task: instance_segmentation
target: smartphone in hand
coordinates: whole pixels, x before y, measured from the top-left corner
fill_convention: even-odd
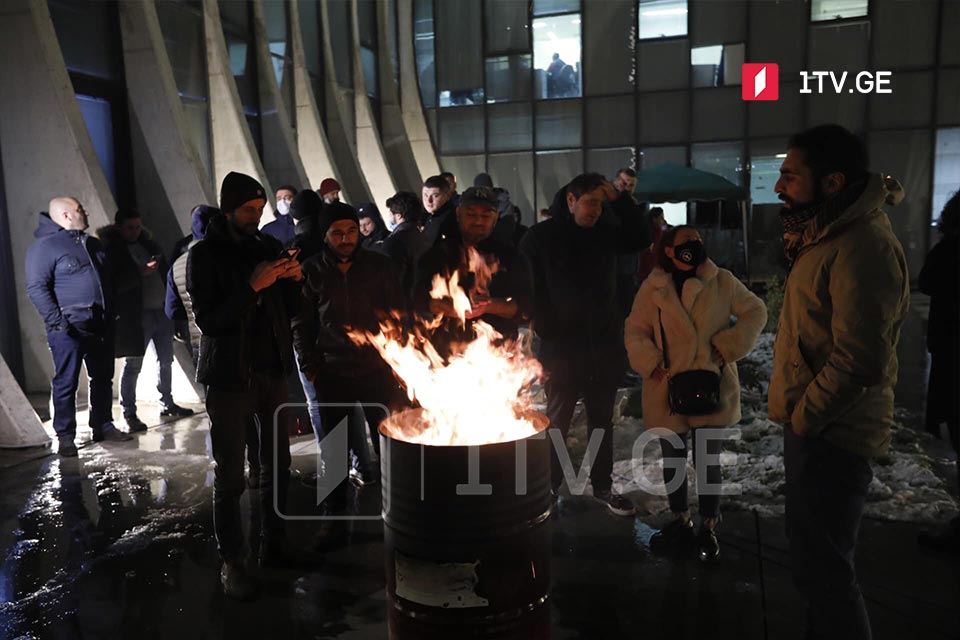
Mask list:
[[[286,256],[289,260],[293,260],[297,259],[300,253],[301,249],[292,247],[285,250]]]

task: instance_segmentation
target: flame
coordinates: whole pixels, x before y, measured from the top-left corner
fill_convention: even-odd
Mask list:
[[[441,320],[427,321],[417,317],[411,329],[404,331],[399,318],[380,322],[380,333],[350,331],[348,335],[358,344],[370,344],[376,349],[406,387],[409,398],[423,409],[393,416],[384,422],[382,428],[391,437],[410,442],[434,445],[474,445],[515,440],[535,435],[544,425],[537,426],[529,409],[531,402],[530,386],[542,373],[540,363],[528,354],[523,341],[503,343],[501,334],[488,324],[479,320],[472,322],[477,338],[461,346],[445,361],[429,341],[429,332],[439,326]],[[434,299],[449,299],[461,323],[465,323],[474,306],[470,299],[479,300],[489,296],[487,287],[497,268],[471,247],[468,251],[468,264],[476,277],[474,286],[468,293],[462,289],[457,271],[447,278],[438,275],[433,278],[430,296]]]

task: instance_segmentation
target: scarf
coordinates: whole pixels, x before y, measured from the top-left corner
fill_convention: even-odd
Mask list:
[[[868,181],[864,179],[855,182],[822,202],[798,210],[782,209],[779,214],[783,229],[784,251],[790,267],[792,267],[801,249],[818,237],[824,229],[837,220],[862,194]]]

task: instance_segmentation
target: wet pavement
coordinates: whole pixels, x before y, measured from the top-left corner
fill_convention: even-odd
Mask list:
[[[164,423],[148,411],[142,415],[152,427],[129,443],[82,445],[79,459],[0,455],[0,638],[171,638],[310,638],[379,639],[388,637],[382,524],[376,520],[350,522],[348,545],[298,569],[257,571],[263,588],[255,602],[239,603],[223,597],[218,580],[219,562],[213,538],[208,423],[205,415]],[[727,510],[719,530],[723,558],[717,567],[702,567],[693,556],[667,557],[651,554],[647,541],[664,515],[615,516],[590,498],[566,496],[548,522],[552,543],[550,621],[553,639],[652,638],[722,638],[790,640],[802,638],[803,614],[790,578],[782,517],[763,517],[749,510]],[[857,563],[876,639],[960,638],[960,556],[927,555],[918,549],[915,538],[921,525],[867,518],[862,525]],[[922,409],[926,359],[916,321],[906,327],[898,402],[914,413]],[[316,463],[309,436],[293,446],[297,478],[291,485],[291,513],[318,516],[313,489],[305,479]],[[380,486],[353,491],[357,513],[379,514]],[[307,547],[318,523],[307,518],[288,524],[292,542]],[[247,527],[257,528],[256,491],[247,491],[242,499]]]
[[[238,603],[223,597],[218,584],[218,560],[211,527],[211,475],[206,417],[202,415],[151,428],[131,443],[83,446],[78,460],[50,456],[0,470],[0,543],[5,552],[0,578],[0,638],[387,638],[382,524],[374,520],[350,523],[349,545],[302,569],[262,571],[263,592],[253,603]],[[723,559],[718,567],[703,567],[693,558],[652,556],[646,543],[662,516],[616,517],[587,497],[565,497],[551,520],[552,554],[551,622],[554,638],[801,638],[802,614],[791,585],[781,518],[761,518],[748,511],[727,511],[720,530]],[[858,563],[877,638],[957,638],[960,631],[956,602],[960,601],[960,562],[956,559],[922,555],[915,544],[916,525],[867,520],[863,525]],[[313,488],[294,481],[291,492],[292,511],[313,515]],[[356,508],[363,513],[378,513],[380,487],[374,486],[356,492]],[[288,526],[292,541],[306,546],[317,523],[298,521]],[[306,473],[314,463],[308,439],[295,447],[295,467]],[[249,490],[243,500],[250,526],[257,527]]]

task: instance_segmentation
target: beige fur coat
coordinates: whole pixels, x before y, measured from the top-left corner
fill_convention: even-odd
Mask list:
[[[683,286],[682,297],[678,296],[672,275],[656,267],[641,286],[625,324],[625,344],[631,366],[643,379],[642,403],[645,428],[667,428],[681,434],[699,426],[729,426],[741,419],[739,378],[736,362],[749,353],[766,322],[767,314],[763,302],[732,274],[707,260]],[[664,363],[658,311],[662,319],[672,375],[685,370],[705,369],[720,373],[719,362],[713,358],[711,346],[716,347],[726,362],[721,375],[721,406],[716,413],[704,416],[671,415],[668,402],[667,379],[655,380],[650,376],[659,364]]]

